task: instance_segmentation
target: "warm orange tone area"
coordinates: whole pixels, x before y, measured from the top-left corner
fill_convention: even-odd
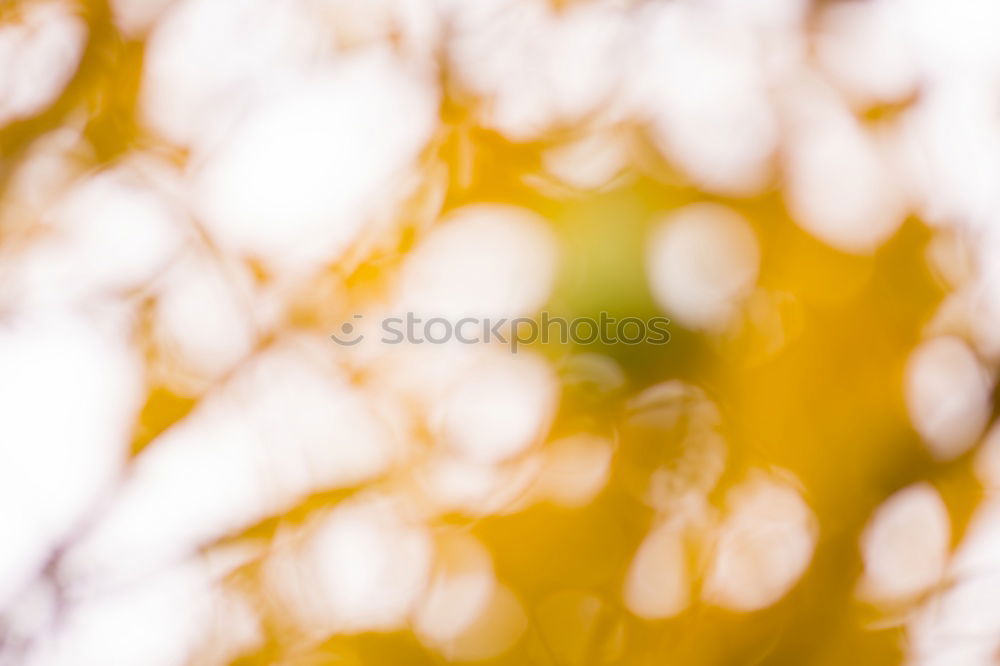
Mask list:
[[[37,666],[398,666],[452,664],[567,666],[869,665],[987,666],[1000,654],[1000,441],[994,426],[1000,339],[1000,113],[1000,49],[994,36],[1000,9],[992,0],[574,0],[13,0],[0,8],[0,665]]]

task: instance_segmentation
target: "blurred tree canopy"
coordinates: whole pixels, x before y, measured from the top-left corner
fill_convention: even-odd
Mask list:
[[[901,664],[906,647],[906,607],[889,609],[860,599],[856,591],[864,568],[859,542],[876,509],[893,494],[919,481],[934,486],[950,514],[952,547],[958,544],[983,492],[971,469],[975,449],[946,462],[934,458],[913,428],[904,397],[904,375],[908,357],[950,290],[925,260],[935,232],[912,214],[889,240],[867,256],[837,251],[794,223],[779,184],[751,196],[725,196],[704,190],[662,157],[643,122],[624,122],[615,127],[632,159],[611,182],[598,189],[575,188],[555,179],[544,167],[545,155],[591,132],[586,121],[547,132],[539,138],[513,139],[479,122],[481,100],[456,82],[446,57],[450,35],[445,30],[437,63],[443,95],[437,132],[420,157],[422,180],[412,201],[374,247],[329,266],[289,294],[285,315],[261,337],[257,352],[295,331],[325,336],[340,314],[384,292],[408,254],[432,227],[419,212],[432,190],[442,197],[435,219],[473,203],[510,204],[533,211],[547,219],[563,253],[555,288],[543,310],[562,317],[651,317],[663,314],[643,272],[649,232],[663,216],[695,202],[715,202],[738,212],[749,222],[760,246],[758,296],[767,301],[741,310],[737,322],[720,335],[671,322],[669,345],[532,345],[558,370],[562,399],[545,442],[586,431],[609,438],[616,445],[607,482],[594,500],[575,509],[544,502],[493,515],[443,514],[429,526],[436,536],[471,535],[488,549],[498,576],[524,607],[525,631],[511,648],[480,663],[552,666],[675,664],[696,665]],[[724,516],[733,490],[758,470],[791,480],[817,521],[815,549],[801,578],[773,604],[748,612],[727,609],[701,596],[715,543],[695,532],[683,538],[681,558],[690,573],[691,602],[671,617],[646,620],[630,610],[622,591],[637,552],[652,529],[682,512],[686,488],[662,488],[662,470],[691,481],[710,516]],[[106,169],[133,154],[151,153],[183,169],[191,155],[145,129],[138,112],[146,43],[119,30],[107,0],[81,0],[73,6],[87,24],[86,44],[69,84],[42,110],[0,128],[0,188],[7,193],[37,141],[62,127],[78,128],[82,139],[74,154],[82,173]],[[264,642],[231,661],[232,666],[331,664],[450,664],[447,655],[426,646],[410,631],[333,635],[317,642],[298,633],[264,589],[261,563],[253,560],[222,582],[254,600],[264,627]],[[204,554],[241,543],[262,544],[372,487],[392,489],[397,480],[391,475],[368,484],[312,494],[294,507],[203,546]],[[151,375],[132,441],[132,457],[139,458],[167,430],[190,414],[213,389],[185,396]],[[705,401],[716,409],[710,429],[725,438],[725,458],[715,480],[702,489],[696,479],[713,465],[692,405]],[[36,233],[29,221],[0,228],[0,242],[13,246]],[[138,347],[146,349],[141,311],[152,304],[140,293],[135,333]],[[15,20],[26,1],[3,6],[0,19]],[[258,285],[275,278],[246,256]],[[40,576],[53,576],[74,534]],[[339,304],[326,299],[331,281],[338,282]],[[884,109],[863,122],[885,122]]]

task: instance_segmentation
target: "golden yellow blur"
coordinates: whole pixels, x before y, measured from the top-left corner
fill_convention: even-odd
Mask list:
[[[0,511],[9,539],[0,532],[0,663],[61,666],[530,664],[539,666],[988,665],[1000,655],[999,438],[993,433],[1000,276],[991,263],[1000,247],[1000,124],[986,91],[1000,85],[1000,52],[978,26],[1000,13],[975,0],[836,2],[449,0],[251,0],[16,0],[0,7]],[[504,344],[379,344],[376,323],[406,311],[442,317],[670,318],[668,344],[528,340],[513,354]],[[361,345],[337,345],[330,334],[361,332]]]

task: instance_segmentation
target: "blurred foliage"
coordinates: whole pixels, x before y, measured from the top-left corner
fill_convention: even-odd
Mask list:
[[[776,347],[748,324],[718,339],[672,324],[669,345],[588,349],[611,356],[625,371],[625,385],[606,391],[580,385],[572,371],[565,374],[564,398],[552,436],[586,429],[614,436],[619,446],[610,481],[595,502],[576,510],[540,504],[512,514],[480,518],[447,515],[434,530],[471,532],[492,551],[498,576],[519,596],[528,614],[528,632],[512,650],[486,664],[550,666],[680,664],[691,666],[894,664],[901,660],[901,628],[878,628],[879,612],[855,599],[853,589],[861,571],[858,536],[877,505],[892,493],[920,479],[934,483],[947,501],[957,541],[980,494],[965,457],[943,465],[932,460],[908,421],[901,390],[904,361],[945,290],[927,269],[923,258],[931,232],[914,218],[872,257],[843,255],[809,236],[790,220],[777,190],[749,199],[718,199],[686,184],[657,159],[641,127],[622,128],[648,163],[633,167],[605,192],[582,192],[546,181],[540,155],[586,129],[571,128],[547,141],[517,143],[473,123],[470,102],[453,90],[442,110],[442,133],[424,157],[429,172],[447,166],[446,211],[474,201],[510,203],[533,209],[551,221],[566,256],[548,312],[568,318],[600,314],[646,317],[658,315],[642,270],[645,232],[658,216],[691,202],[717,199],[747,216],[759,237],[762,259],[759,286],[786,297],[781,323],[789,338]],[[655,512],[635,496],[635,478],[680,454],[680,432],[628,426],[628,397],[667,379],[682,379],[702,388],[721,409],[729,451],[725,474],[708,499],[720,508],[725,490],[752,468],[782,467],[797,476],[821,527],[811,567],[795,588],[775,605],[755,613],[734,613],[697,602],[677,617],[654,623],[634,617],[621,602],[621,586],[635,550],[654,522]],[[79,4],[91,30],[78,72],[59,98],[41,113],[0,130],[3,183],[7,183],[32,142],[83,109],[94,169],[158,143],[137,124],[134,110],[145,45],[125,39],[113,26],[106,0],[88,0]],[[444,664],[442,656],[421,646],[410,632],[337,637],[304,648],[282,633],[278,622],[263,649],[236,659],[231,665],[392,665]],[[135,435],[135,453],[191,410],[196,402],[152,386]],[[358,264],[346,281],[359,295],[379,282],[424,230],[409,227],[389,253]],[[341,501],[350,491],[313,496],[296,509],[222,541],[267,540],[281,524],[299,524],[310,514]],[[563,368],[581,349],[551,343],[538,349]],[[252,586],[253,570],[241,572],[236,584]],[[581,599],[592,612],[580,617]],[[303,319],[323,322],[322,312]]]

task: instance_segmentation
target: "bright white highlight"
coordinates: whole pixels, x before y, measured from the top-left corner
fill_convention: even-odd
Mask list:
[[[540,358],[525,354],[516,356],[498,353],[495,358],[488,358],[470,369],[468,375],[455,384],[441,407],[440,422],[442,442],[459,455],[473,462],[495,463],[519,454],[538,441],[545,431],[552,416],[557,400],[557,386],[549,365]]]
[[[694,204],[671,213],[652,232],[647,244],[646,268],[653,294],[662,307],[686,326],[713,331],[721,330],[732,320],[742,302],[750,293],[755,285],[759,263],[759,250],[755,234],[747,222],[735,212],[715,204]]]
[[[783,597],[801,577],[811,561],[818,534],[817,522],[810,509],[796,489],[782,479],[756,475],[729,491],[726,498],[727,514],[718,532],[713,559],[708,572],[703,591],[705,599],[725,608],[737,611],[753,611],[768,607]]]
[[[70,79],[80,59],[86,38],[86,26],[80,18],[72,14],[67,6],[59,2],[26,3],[21,23],[0,24],[0,126],[36,113],[55,101]]]
[[[552,288],[558,259],[556,241],[545,221],[529,211],[511,206],[481,204],[462,208],[450,214],[424,238],[407,259],[400,277],[400,307],[426,317],[444,317],[454,322],[463,317],[496,318],[527,315],[543,306]]]
[[[662,619],[674,616],[685,610],[689,603],[690,591],[688,556],[685,539],[686,535],[683,523],[667,521],[652,530],[643,541],[629,569],[624,588],[624,601],[631,612],[645,619]]]
[[[862,537],[861,546],[865,570],[860,592],[864,598],[888,603],[908,600],[942,582],[950,544],[950,521],[947,509],[937,491],[930,484],[923,483],[910,486],[894,494],[879,507]]]
[[[905,384],[906,402],[913,425],[933,455],[944,460],[956,457],[970,448],[982,432],[988,421],[990,410],[989,397],[991,386],[988,376],[972,352],[964,342],[955,337],[939,337],[924,342],[913,351],[907,364]]]

